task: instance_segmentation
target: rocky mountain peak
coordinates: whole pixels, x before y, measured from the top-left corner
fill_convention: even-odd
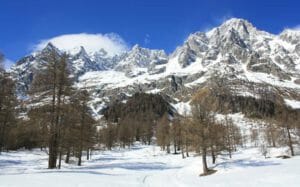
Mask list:
[[[259,30],[248,21],[244,19],[235,18],[231,18],[219,26],[210,30],[205,34],[212,40],[219,40],[219,38],[230,35],[239,35],[234,37],[239,37],[247,43],[248,42],[252,42],[259,36],[267,37],[271,37],[273,35],[272,34]]]
[[[140,47],[139,45],[135,45],[129,52],[127,52],[117,65],[115,69],[116,71],[130,72],[130,74],[134,71],[138,71],[138,74],[141,74],[140,70],[137,70],[137,68],[150,68],[150,66],[154,65],[163,64],[167,62],[168,57],[164,51],[162,50],[153,50],[145,48]]]
[[[297,95],[293,98],[300,97],[299,93],[300,87],[299,81],[300,77],[299,71],[300,69],[300,53],[299,32],[287,30],[279,35],[274,35],[257,29],[248,21],[241,19],[233,18],[208,32],[196,32],[190,35],[182,45],[177,47],[175,51],[169,56],[162,50],[156,50],[144,48],[138,45],[134,45],[131,50],[112,57],[107,55],[107,51],[103,50],[87,54],[83,47],[78,47],[70,56],[69,62],[74,76],[79,79],[77,85],[89,89],[93,96],[101,98],[112,95],[117,95],[121,92],[125,94],[133,94],[140,91],[149,92],[162,92],[172,97],[181,97],[187,101],[194,91],[203,86],[214,76],[226,77],[229,81],[225,83],[230,87],[231,81],[235,83],[240,92],[247,92],[251,94],[253,91],[252,87],[260,87],[266,85],[270,85],[276,87],[281,93],[285,93],[287,88],[290,93]],[[40,70],[36,64],[44,63],[43,58],[50,51],[55,51],[61,53],[57,48],[50,43],[41,51],[20,60],[21,63],[12,69],[15,78],[19,83],[18,87],[21,92],[29,88],[33,73]],[[98,105],[94,102],[96,109]],[[99,104],[99,107],[104,105]]]
[[[85,49],[83,46],[80,46],[73,55],[71,53],[70,55],[75,57],[72,58],[81,58],[82,59],[86,58],[90,58]]]
[[[61,51],[55,46],[50,42],[41,50],[40,54],[41,53],[43,55],[49,54],[50,52],[54,52],[58,54],[61,54]]]
[[[223,23],[220,27],[226,28],[225,27],[229,29],[232,28],[238,31],[241,30],[247,32],[249,28],[250,30],[255,28],[250,22],[244,19],[236,18],[233,18],[229,19]]]
[[[102,48],[103,49],[101,49],[98,51],[93,54],[99,56],[104,57],[108,55],[107,51]]]
[[[139,51],[143,48],[138,44],[135,44],[132,48],[131,51]]]
[[[299,44],[300,42],[300,30],[289,29],[285,29],[282,33],[280,33],[279,37],[283,40],[292,44]]]

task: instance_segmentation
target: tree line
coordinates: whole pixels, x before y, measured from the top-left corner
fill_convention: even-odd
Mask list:
[[[88,104],[90,97],[87,91],[83,90],[78,90],[72,86],[74,81],[70,73],[68,65],[68,56],[65,54],[59,54],[54,52],[50,52],[43,60],[46,62],[44,68],[35,75],[28,94],[29,98],[25,100],[17,100],[14,83],[9,74],[2,69],[0,79],[1,83],[0,92],[0,120],[1,126],[0,153],[2,149],[6,150],[24,148],[30,149],[38,147],[47,151],[49,156],[48,161],[48,169],[60,168],[62,163],[63,156],[66,163],[69,163],[70,157],[74,156],[78,158],[77,164],[81,165],[82,152],[86,151],[88,154],[95,143],[96,133],[95,121],[91,115],[90,109]]]
[[[114,102],[110,105],[107,108],[104,112],[105,122],[106,120],[104,127],[100,131],[100,142],[107,146],[110,150],[114,146],[118,145],[123,147],[127,146],[131,146],[135,141],[139,141],[145,144],[150,145],[153,141],[156,125],[159,119],[166,113],[172,116],[174,115],[174,110],[168,102],[160,95],[156,94],[136,93],[125,102],[119,101]]]
[[[288,146],[293,157],[294,153],[294,147],[300,137],[299,118],[299,111],[286,107],[282,99],[267,87],[261,88],[258,92],[259,98],[240,96],[233,89],[229,89],[225,84],[228,80],[214,77],[207,85],[195,93],[190,102],[191,110],[179,115],[166,100],[163,95],[156,94],[136,93],[126,101],[116,101],[110,104],[104,112],[104,118],[100,121],[96,121],[93,117],[89,106],[90,96],[86,90],[79,90],[74,87],[74,78],[71,74],[67,55],[51,51],[42,59],[46,62],[43,69],[35,74],[30,88],[28,92],[28,98],[17,99],[15,88],[15,82],[0,64],[0,154],[3,150],[40,148],[48,153],[48,169],[60,168],[63,160],[68,164],[73,156],[77,159],[77,165],[81,165],[83,153],[90,159],[91,151],[95,148],[111,149],[115,147],[130,147],[137,141],[147,144],[156,144],[168,153],[181,154],[182,158],[189,157],[192,151],[202,156],[203,176],[215,172],[208,167],[207,157],[211,156],[213,165],[220,154],[227,153],[230,158],[235,150],[244,144],[244,138],[240,130],[228,116],[229,113],[241,112],[250,118],[263,121],[264,135],[267,145],[253,145],[261,147],[262,152],[266,154],[266,147],[282,145]],[[258,133],[254,128],[250,138],[253,143],[259,140]],[[224,119],[219,119],[216,114],[224,114]],[[4,57],[0,55],[0,62]]]

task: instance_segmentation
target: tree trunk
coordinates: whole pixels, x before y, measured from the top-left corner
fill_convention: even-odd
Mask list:
[[[232,156],[231,147],[230,149],[229,147],[229,157],[231,160]]]
[[[52,169],[56,168],[57,156],[57,136],[55,132],[55,134],[51,133],[49,143],[49,154],[48,165],[48,169]]]
[[[274,133],[274,129],[272,126],[270,131],[271,135],[271,139],[272,145],[274,147],[276,147],[275,137]]]
[[[206,148],[202,148],[202,158],[203,172],[204,175],[208,173],[208,169],[206,157],[207,155]]]
[[[186,143],[185,147],[186,153],[186,157],[189,157],[188,146]]]
[[[183,160],[185,158],[183,146],[182,146],[181,151]]]
[[[83,105],[82,107],[81,119],[80,134],[80,138],[79,147],[78,162],[78,166],[81,166],[81,161],[83,146],[83,134],[85,119],[85,110]]]
[[[229,157],[231,160],[232,156],[232,150],[231,143],[229,143],[228,148]]]
[[[68,148],[66,155],[65,163],[69,164],[67,163],[69,163],[70,153],[70,149]]]
[[[81,165],[82,159],[81,161],[82,154],[82,150],[79,150],[78,157],[78,166],[82,166]]]
[[[48,165],[48,169],[51,169],[56,168],[57,150],[57,140],[56,129],[55,120],[56,102],[56,66],[56,62],[54,62],[53,80],[52,97],[52,107],[51,112],[52,114],[50,127],[49,146],[49,154]]]
[[[177,154],[177,150],[176,147],[177,149],[176,144],[174,141],[174,154]]]
[[[2,124],[3,125],[2,127],[2,131],[1,133],[3,134],[0,134],[1,135],[0,140],[0,155],[1,153],[3,148],[1,147],[5,147],[6,142],[5,139],[5,134],[7,130],[8,132],[7,128],[8,118],[8,114],[7,112],[4,114],[5,116],[4,120]],[[7,149],[9,148],[7,147],[6,147]]]
[[[82,133],[83,129],[83,124],[81,124],[80,140],[79,144],[78,157],[78,166],[81,166],[81,159],[82,155],[83,143],[83,131]]]
[[[55,138],[56,144],[55,148],[56,152],[56,158],[57,160],[57,154],[60,154],[58,155],[59,157],[59,164],[58,168],[60,169],[61,163],[61,152],[60,143],[61,145],[60,138],[61,129],[60,120],[61,122],[60,117],[60,110],[62,90],[60,89],[62,89],[62,85],[59,85],[59,89],[57,97],[57,107],[56,111],[55,128],[55,134],[56,134]],[[54,161],[56,162],[56,160]]]
[[[231,129],[227,123],[227,128],[228,132],[226,133],[228,133],[227,137],[228,141],[228,147],[229,156],[230,160],[232,157],[232,149],[231,134]]]
[[[136,129],[136,133],[135,137],[136,141],[140,141],[140,132],[139,128]]]
[[[86,157],[87,155],[87,160],[89,160],[90,153],[89,152],[89,147],[87,150]]]
[[[288,144],[291,152],[291,156],[294,156],[294,151],[293,147],[292,143],[293,145],[292,141],[289,127],[288,126],[287,124],[286,129],[287,127],[288,139]]]
[[[215,164],[216,160],[216,157],[215,152],[213,146],[211,146],[211,152],[212,160],[212,164]]]
[[[275,147],[276,147],[276,143],[275,142],[273,132],[272,134],[272,138],[271,136],[272,142],[272,146]]]
[[[214,153],[212,156],[212,163],[215,164],[216,162],[216,155]]]
[[[59,162],[58,169],[62,168],[61,167],[62,153],[61,149],[60,148],[59,155]]]
[[[167,145],[167,152],[169,155],[170,151],[170,145]]]
[[[5,130],[5,124],[2,124],[2,126],[0,126],[1,127],[0,131],[1,129],[0,134],[0,155],[4,146],[4,142]]]

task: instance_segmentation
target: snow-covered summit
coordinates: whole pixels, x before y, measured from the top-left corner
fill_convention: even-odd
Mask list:
[[[283,40],[287,42],[289,42],[293,44],[298,44],[299,46],[300,40],[300,30],[290,29],[286,29],[281,33],[280,33],[279,37]]]
[[[228,88],[234,82],[236,89],[239,84],[239,93],[243,92],[251,93],[255,95],[253,87],[259,88],[268,85],[276,88],[277,92],[287,99],[298,101],[300,100],[300,48],[299,31],[286,30],[279,35],[275,35],[258,29],[248,21],[236,18],[231,18],[219,26],[207,32],[198,32],[190,34],[186,41],[174,51],[171,55],[167,55],[163,50],[147,49],[135,44],[131,49],[115,55],[108,55],[108,51],[103,48],[90,52],[83,46],[78,46],[69,53],[70,56],[69,61],[73,73],[78,79],[77,87],[87,88],[98,98],[116,95],[121,92],[130,95],[139,91],[154,93],[161,92],[174,98],[188,100],[194,92],[203,86],[214,77],[225,77],[228,81]],[[60,50],[50,43],[42,50],[26,57],[20,60],[12,69],[15,79],[19,80],[21,89],[26,91],[32,79],[34,72],[38,71],[38,64],[44,63],[42,59],[45,52],[54,51],[60,54]]]
[[[140,47],[139,45],[135,45],[129,52],[127,52],[117,65],[116,64],[115,70],[125,72],[133,72],[140,69],[141,70],[140,68],[145,68],[146,70],[152,66],[163,64],[167,63],[168,59],[168,57],[164,51],[162,50],[152,50]]]

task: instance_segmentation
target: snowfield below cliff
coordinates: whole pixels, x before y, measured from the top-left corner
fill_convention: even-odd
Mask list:
[[[199,177],[202,168],[201,157],[191,154],[189,158],[182,159],[181,154],[167,154],[161,151],[159,147],[155,146],[145,146],[137,143],[130,149],[116,149],[112,151],[94,151],[90,161],[84,161],[81,167],[75,166],[75,160],[72,160],[70,165],[63,164],[62,170],[47,170],[47,154],[39,150],[11,152],[0,155],[0,187],[10,186],[35,187],[45,186],[70,187],[78,186],[82,187],[103,186],[109,187],[114,186],[181,186],[243,186],[299,186],[300,168],[300,157],[296,156],[289,159],[284,159],[276,158],[276,156],[289,154],[286,148],[270,149],[269,158],[265,159],[261,154],[258,148],[245,148],[235,153],[231,159],[225,154],[218,157],[216,165],[209,165],[218,171],[212,175],[204,177]]]

